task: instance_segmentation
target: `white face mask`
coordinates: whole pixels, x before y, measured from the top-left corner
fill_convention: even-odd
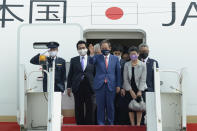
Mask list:
[[[121,57],[121,56],[117,56],[119,59],[120,61]]]
[[[55,57],[57,55],[57,51],[49,51],[49,56],[51,57]]]
[[[82,50],[78,50],[79,55],[81,56],[85,56],[87,53],[87,49],[80,49]]]

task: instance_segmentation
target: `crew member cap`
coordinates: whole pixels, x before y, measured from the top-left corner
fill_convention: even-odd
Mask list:
[[[48,48],[58,48],[59,47],[59,43],[55,42],[49,42],[47,45]]]

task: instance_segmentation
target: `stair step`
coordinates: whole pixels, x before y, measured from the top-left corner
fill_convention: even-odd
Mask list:
[[[92,125],[65,125],[63,126],[62,127],[62,131],[146,131],[146,127],[144,126],[138,126],[122,125],[116,125],[108,126]]]
[[[20,131],[20,126],[15,122],[0,122],[0,131]]]

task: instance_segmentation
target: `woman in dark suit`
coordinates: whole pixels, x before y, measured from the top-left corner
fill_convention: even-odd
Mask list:
[[[142,96],[144,96],[143,93],[144,95],[143,91],[147,88],[146,81],[146,73],[147,73],[146,69],[146,65],[142,62],[138,60],[139,52],[137,47],[134,46],[129,48],[129,53],[131,61],[125,63],[123,77],[123,87],[126,91],[126,92],[125,96],[128,101],[128,105],[129,104],[131,100],[136,99]],[[142,111],[135,111],[129,109],[129,116],[131,124],[132,125],[134,126],[135,124],[134,116],[134,112],[136,112],[137,116],[137,126],[141,126],[140,125],[142,117]]]

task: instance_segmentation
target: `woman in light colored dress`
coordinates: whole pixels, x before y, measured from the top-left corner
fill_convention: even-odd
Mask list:
[[[129,48],[129,53],[131,61],[127,61],[129,62],[125,63],[123,77],[123,87],[125,90],[126,91],[125,96],[129,104],[131,100],[135,99],[137,101],[142,98],[145,97],[144,92],[145,89],[147,88],[146,83],[146,76],[147,72],[146,68],[146,64],[138,60],[139,52],[137,47],[134,46]],[[142,111],[132,111],[134,110],[129,109],[129,116],[131,125],[134,126],[135,124],[134,113],[136,112],[137,120],[137,126],[140,126],[141,121],[142,117]]]

